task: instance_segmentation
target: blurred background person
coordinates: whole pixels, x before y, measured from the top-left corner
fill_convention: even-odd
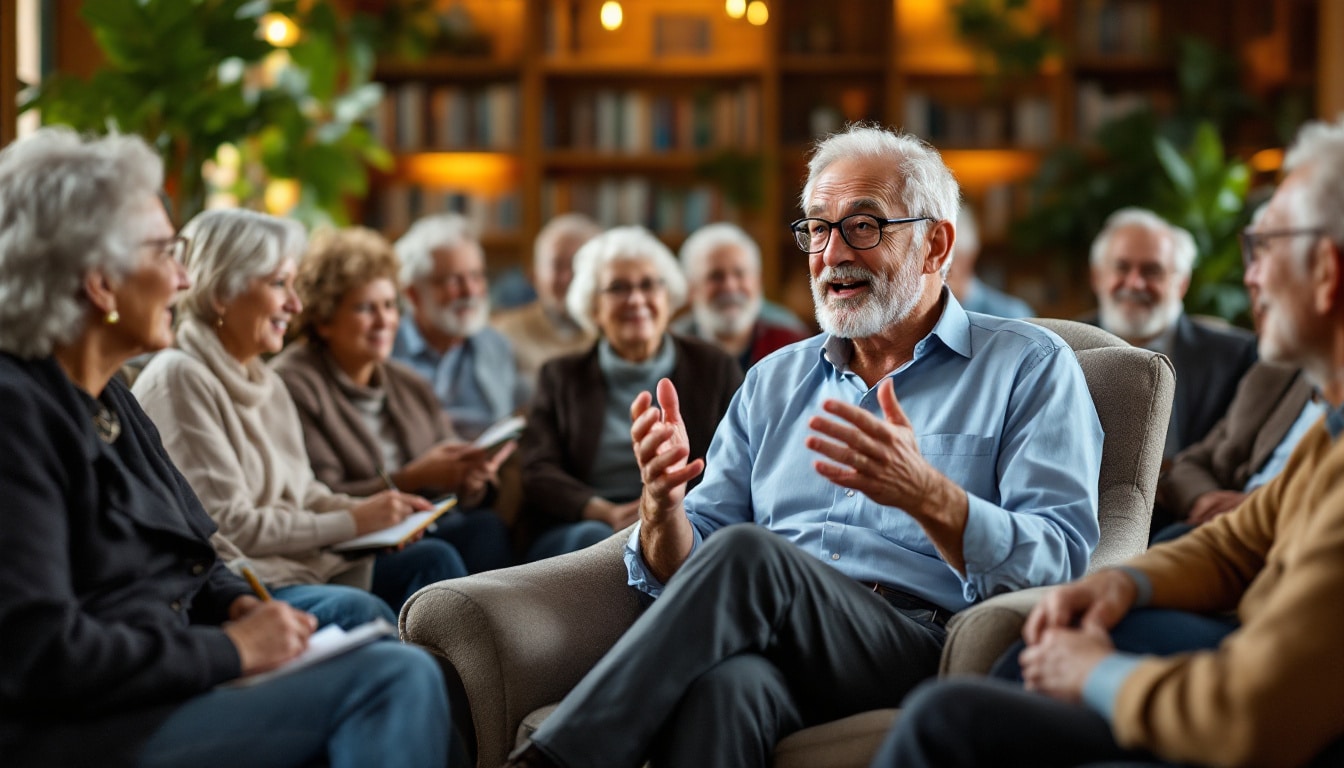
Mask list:
[[[642,481],[630,440],[630,406],[639,392],[654,392],[659,379],[669,377],[686,396],[680,407],[690,444],[689,461],[705,455],[712,436],[743,376],[735,360],[711,344],[668,333],[670,315],[686,301],[686,283],[674,256],[655,236],[640,227],[613,228],[589,241],[576,253],[574,275],[565,302],[572,317],[599,338],[589,351],[554,359],[543,366],[521,444],[524,496],[523,519],[530,560],[582,549],[635,522]]]
[[[1147,209],[1127,208],[1112,213],[1093,242],[1090,255],[1092,284],[1098,300],[1098,313],[1081,318],[1114,334],[1131,344],[1165,354],[1171,360],[1176,374],[1175,392],[1164,452],[1164,467],[1180,451],[1204,437],[1227,410],[1241,378],[1257,357],[1255,335],[1220,321],[1192,318],[1184,313],[1183,302],[1197,253],[1194,239],[1186,230],[1172,225]]]
[[[1034,311],[1025,301],[983,283],[976,274],[975,268],[981,248],[981,243],[978,223],[972,208],[963,202],[958,213],[953,256],[945,281],[964,310],[1008,318],[1024,318],[1034,316]]]
[[[182,297],[176,348],[156,354],[135,382],[133,391],[164,436],[166,449],[224,535],[252,561],[259,576],[274,585],[338,582],[370,589],[396,610],[420,586],[467,574],[465,566],[452,547],[435,538],[415,542],[398,551],[351,559],[326,547],[397,524],[413,511],[430,508],[424,498],[388,490],[365,499],[334,493],[313,476],[297,411],[281,379],[261,361],[262,355],[280,352],[289,323],[302,307],[293,287],[297,260],[307,240],[299,223],[245,210],[211,210],[197,215],[182,231],[189,241],[184,260],[193,284]]]
[[[519,374],[533,386],[542,364],[554,357],[586,350],[593,342],[593,337],[571,318],[564,307],[565,296],[573,274],[573,256],[580,246],[601,232],[601,228],[587,216],[577,213],[566,213],[553,218],[539,231],[534,244],[533,282],[538,299],[524,306],[496,314],[491,324],[507,337],[513,349]]]
[[[178,257],[183,249],[157,195],[163,176],[160,158],[139,138],[115,136],[85,141],[67,130],[47,128],[0,151],[0,488],[4,489],[4,524],[0,526],[0,753],[6,766],[103,765],[372,765],[395,749],[405,765],[442,766],[446,758],[447,701],[435,662],[420,650],[389,642],[372,644],[318,666],[251,687],[217,690],[219,684],[281,665],[301,652],[318,622],[280,599],[263,603],[222,561],[209,542],[214,524],[165,452],[155,427],[115,374],[126,360],[172,343],[172,302],[190,283]]]
[[[269,363],[286,383],[302,421],[308,456],[317,479],[335,491],[367,497],[391,486],[432,498],[448,493],[458,494],[460,511],[438,519],[431,534],[453,545],[471,573],[503,567],[513,562],[508,527],[486,505],[492,492],[498,465],[514,450],[511,442],[493,455],[459,440],[428,383],[409,368],[389,359],[399,321],[398,259],[390,243],[373,230],[357,228],[315,234],[298,269],[295,288],[303,306],[292,329],[299,337]]]
[[[466,217],[450,212],[420,218],[394,245],[401,264],[401,282],[413,312],[401,321],[392,355],[429,381],[443,408],[449,413],[457,434],[472,441],[492,424],[523,408],[531,391],[525,378],[520,377],[510,344],[502,334],[488,325],[490,307],[483,251]]]
[[[776,323],[762,317],[761,263],[759,246],[745,231],[732,223],[714,223],[702,227],[687,238],[680,251],[680,262],[687,282],[691,309],[687,315],[674,322],[673,329],[679,333],[696,337],[714,344],[737,360],[743,372],[774,350],[807,337],[796,326]]]

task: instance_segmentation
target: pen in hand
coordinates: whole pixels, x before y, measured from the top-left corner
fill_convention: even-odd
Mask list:
[[[251,569],[247,566],[241,566],[238,571],[247,581],[258,598],[264,602],[268,602],[272,599],[269,592]]]

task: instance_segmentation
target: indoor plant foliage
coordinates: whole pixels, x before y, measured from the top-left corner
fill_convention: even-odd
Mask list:
[[[346,221],[345,197],[366,192],[368,165],[385,166],[391,159],[360,122],[381,98],[381,87],[370,81],[375,54],[387,24],[337,12],[329,3],[306,0],[101,0],[84,4],[81,11],[107,61],[88,81],[57,73],[25,92],[22,109],[40,108],[44,121],[96,132],[113,130],[142,135],[163,154],[178,220],[185,220],[205,206],[206,190],[201,166],[227,144],[240,148],[244,167],[255,167],[241,176],[234,191],[245,204],[258,204],[266,178],[296,179],[301,190],[294,215],[309,220]],[[275,11],[295,20],[301,33],[292,47],[281,51],[258,34],[262,16]]]

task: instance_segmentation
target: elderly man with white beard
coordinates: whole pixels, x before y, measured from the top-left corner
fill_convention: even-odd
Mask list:
[[[1176,387],[1164,452],[1164,464],[1188,446],[1202,439],[1226,412],[1242,376],[1256,360],[1255,337],[1248,331],[1189,317],[1182,309],[1196,255],[1196,243],[1188,231],[1172,225],[1152,212],[1141,208],[1125,208],[1112,213],[1091,246],[1091,281],[1098,300],[1098,313],[1085,319],[1133,344],[1167,355],[1176,371]]]
[[[410,366],[432,384],[435,394],[449,415],[457,435],[471,441],[493,423],[523,407],[529,394],[526,381],[519,376],[510,344],[502,334],[487,325],[490,309],[483,251],[467,219],[455,213],[432,215],[418,220],[394,245],[401,264],[400,278],[412,310],[401,321],[391,356]]]
[[[714,344],[736,359],[744,372],[771,352],[806,337],[795,318],[788,324],[766,314],[761,290],[759,245],[744,231],[734,224],[721,222],[706,225],[695,231],[682,246],[679,257],[688,284],[691,312],[673,324],[673,331],[697,337]],[[788,310],[778,306],[776,312]]]
[[[937,152],[916,137],[860,124],[817,145],[801,200],[806,216],[790,232],[807,259],[822,334],[774,353],[748,371],[703,460],[690,461],[677,392],[668,379],[659,382],[656,406],[646,391],[633,402],[631,434],[643,481],[639,520],[625,552],[629,585],[653,598],[651,606],[510,760],[510,766],[638,766],[648,757],[654,765],[767,766],[777,741],[801,728],[875,708],[896,706],[911,687],[936,672],[949,615],[991,595],[1081,576],[1098,538],[1096,503],[1102,432],[1081,370],[1070,348],[1052,332],[1021,321],[966,314],[943,284],[954,237],[959,187]],[[703,481],[687,494],[686,484],[703,471]]]

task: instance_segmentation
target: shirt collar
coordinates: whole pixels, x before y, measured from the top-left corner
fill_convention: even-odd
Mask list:
[[[914,358],[918,359],[924,355],[931,338],[936,338],[950,350],[968,359],[972,356],[970,325],[968,315],[945,284],[941,289],[942,311],[938,321],[928,335],[916,345]],[[828,335],[821,349],[822,359],[840,372],[847,371],[853,348],[851,339]]]
[[[1337,408],[1329,408],[1326,413],[1325,424],[1331,436],[1332,440],[1337,440],[1344,431],[1344,404]]]

